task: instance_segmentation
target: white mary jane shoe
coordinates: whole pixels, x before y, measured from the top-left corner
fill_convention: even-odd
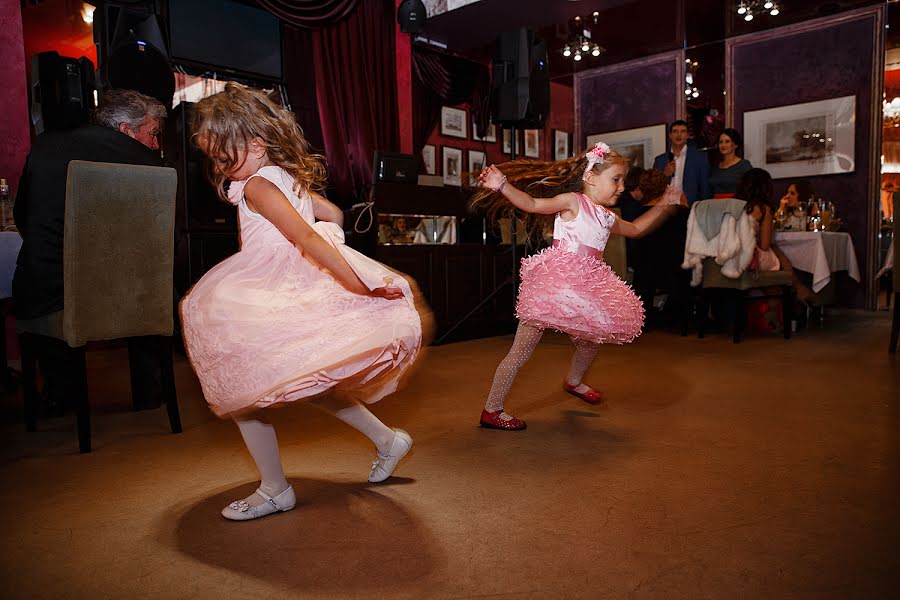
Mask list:
[[[384,481],[390,477],[399,462],[409,451],[413,443],[411,436],[406,431],[399,429],[394,429],[395,436],[388,454],[377,453],[377,459],[373,463],[371,471],[368,479],[369,482],[376,483]]]
[[[296,498],[292,486],[290,486],[274,498],[259,489],[254,492],[266,501],[256,506],[251,506],[244,500],[234,501],[222,510],[222,516],[230,520],[240,521],[256,519],[280,511],[288,511],[294,508],[296,504]]]

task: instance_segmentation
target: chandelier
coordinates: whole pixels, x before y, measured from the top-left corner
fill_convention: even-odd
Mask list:
[[[896,127],[900,127],[900,97],[896,97],[888,103],[885,95],[883,98],[883,122],[884,126]]]
[[[696,71],[699,66],[699,62],[686,57],[685,64],[685,94],[687,98],[697,99],[702,91],[695,85],[695,79]]]
[[[762,14],[766,12],[772,16],[777,16],[780,12],[776,2],[772,0],[741,0],[737,9],[737,14],[742,16],[746,22],[752,21],[755,15]]]
[[[586,56],[598,57],[607,50],[600,46],[597,42],[592,40],[592,34],[591,30],[580,16],[574,17],[574,25],[571,29],[570,36],[562,50],[563,57],[570,58],[577,62],[581,61]],[[595,11],[592,16],[593,25],[597,25],[599,18],[599,12]]]

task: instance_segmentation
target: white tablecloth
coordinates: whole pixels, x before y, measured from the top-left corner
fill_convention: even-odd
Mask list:
[[[831,280],[831,272],[847,271],[848,275],[857,281],[860,281],[860,273],[854,247],[850,235],[845,232],[788,232],[780,231],[774,233],[774,243],[784,252],[795,268],[813,274],[813,291],[817,292],[824,288]]]
[[[878,279],[888,271],[893,269],[894,245],[895,241],[893,237],[888,248],[884,263],[881,268],[876,275],[875,279]]]
[[[0,298],[7,298],[12,296],[12,281],[16,265],[17,258],[22,244],[22,239],[18,232],[0,231]]]

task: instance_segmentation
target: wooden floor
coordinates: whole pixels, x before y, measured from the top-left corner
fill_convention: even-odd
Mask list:
[[[724,333],[701,340],[652,331],[628,347],[604,347],[587,380],[608,396],[606,404],[591,408],[559,390],[573,348],[564,337],[548,334],[517,381],[507,408],[530,424],[526,432],[486,431],[475,426],[494,369],[512,339],[493,338],[429,348],[409,386],[372,409],[388,424],[405,428],[416,438],[413,451],[386,485],[365,483],[374,451],[359,434],[308,405],[273,411],[285,465],[299,500],[296,510],[253,522],[229,523],[218,514],[224,505],[253,491],[257,478],[233,424],[210,416],[187,361],[175,364],[185,433],[168,434],[165,410],[131,413],[125,353],[115,349],[89,353],[90,387],[95,410],[93,454],[78,455],[72,416],[41,421],[39,433],[26,434],[16,396],[3,397],[0,502],[5,509],[0,558],[0,598],[897,598],[900,527],[900,361],[886,353],[889,319],[886,312],[832,314],[824,323],[785,341],[778,336],[751,336],[735,347]]]

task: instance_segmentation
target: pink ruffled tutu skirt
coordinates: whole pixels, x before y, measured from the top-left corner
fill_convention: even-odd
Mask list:
[[[642,303],[627,284],[601,259],[553,247],[522,260],[520,273],[521,281],[516,309],[517,318],[523,323],[538,328],[550,328],[590,342],[622,344],[632,342],[640,333],[645,318]]]

